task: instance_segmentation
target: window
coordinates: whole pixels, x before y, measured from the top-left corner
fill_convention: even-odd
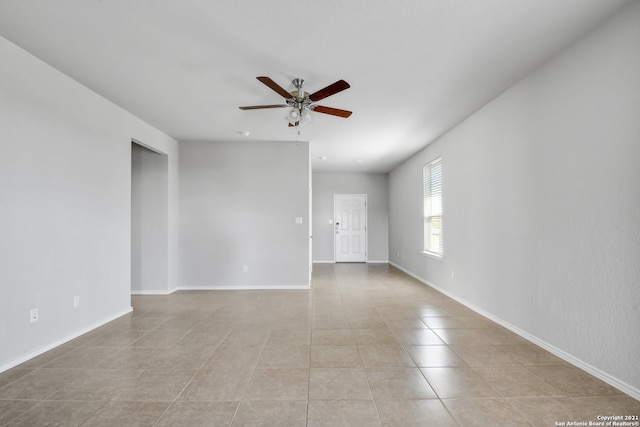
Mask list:
[[[425,165],[423,169],[424,197],[424,252],[441,257],[443,253],[442,224],[442,166],[441,157],[438,158]]]

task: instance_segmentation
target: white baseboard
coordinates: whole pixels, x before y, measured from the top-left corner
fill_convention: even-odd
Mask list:
[[[336,262],[332,260],[314,260],[313,263],[316,264],[335,264]],[[367,260],[366,263],[373,264],[386,264],[390,262],[387,260]]]
[[[131,290],[131,295],[167,295],[171,294],[176,291],[174,290],[176,289],[172,290]]]
[[[175,291],[196,291],[200,290],[204,291],[219,290],[309,290],[311,285],[294,285],[290,286],[280,285],[269,285],[251,286],[239,285],[235,286],[231,285],[215,285],[211,286],[179,286]]]
[[[128,309],[110,316],[92,324],[89,326],[64,337],[52,343],[25,354],[4,364],[0,365],[0,373],[19,365],[44,353],[70,341],[82,335],[121,317],[132,312],[134,308],[130,307]]]
[[[636,388],[566,352],[527,332],[457,296],[431,283],[427,280],[390,261],[391,265],[411,276],[428,286],[449,297],[481,315],[495,322],[521,337],[546,350],[567,362],[583,370],[619,390],[640,401],[640,389]]]

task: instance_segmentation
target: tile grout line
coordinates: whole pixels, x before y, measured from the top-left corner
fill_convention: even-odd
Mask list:
[[[196,371],[186,384],[185,384],[180,392],[176,396],[169,404],[158,418],[153,425],[155,427],[179,398],[192,382],[197,375],[201,372],[203,368],[220,346],[227,338],[230,334],[232,330],[230,327],[228,331],[224,337],[218,344],[215,349],[207,359],[198,367]],[[188,334],[189,332],[195,330],[192,327],[188,332],[184,334],[182,338]],[[172,348],[177,342],[173,346],[169,347]]]

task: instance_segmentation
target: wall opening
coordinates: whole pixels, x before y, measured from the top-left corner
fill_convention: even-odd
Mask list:
[[[150,150],[132,140],[131,219],[131,290],[132,294],[157,293],[168,293],[168,240],[168,155]]]

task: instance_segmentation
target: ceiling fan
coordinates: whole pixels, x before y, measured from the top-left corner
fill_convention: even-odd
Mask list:
[[[277,108],[282,108],[291,107],[286,117],[290,127],[298,126],[309,121],[311,111],[332,115],[345,118],[349,117],[353,112],[344,110],[318,105],[317,102],[325,98],[349,88],[350,86],[346,81],[340,80],[330,85],[311,94],[303,90],[304,80],[299,78],[294,79],[292,83],[296,90],[289,92],[276,83],[270,77],[260,76],[256,78],[270,88],[285,98],[285,104],[280,104],[238,107],[242,110],[247,110]]]

